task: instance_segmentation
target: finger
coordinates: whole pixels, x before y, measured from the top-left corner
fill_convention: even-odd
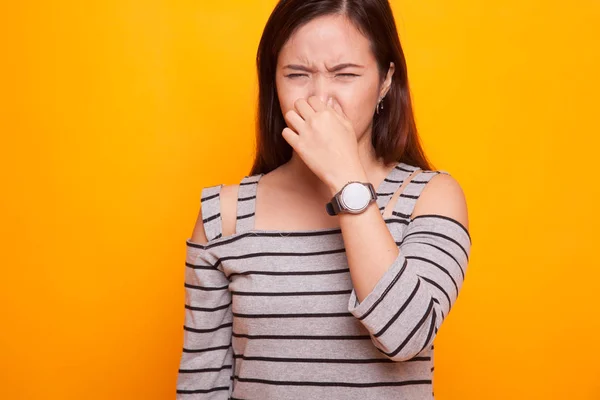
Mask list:
[[[340,104],[339,103],[335,98],[330,98],[328,102],[329,106],[332,110],[334,114],[341,123],[347,125],[351,124],[350,120],[349,119],[343,111]]]
[[[289,127],[293,129],[297,132],[299,133],[303,131],[305,127],[306,123],[304,119],[295,111],[297,110],[289,110],[284,114],[284,118],[288,126]]]
[[[320,98],[316,96],[312,96],[308,98],[308,102],[310,106],[314,109],[315,112],[319,112],[324,110],[327,108],[327,104],[320,99]]]
[[[338,101],[334,98],[332,98],[332,107],[339,115],[345,119],[349,119],[347,116],[344,112],[341,106]]]
[[[286,141],[292,148],[297,149],[300,138],[298,134],[294,131],[288,127],[287,127],[283,129],[282,134],[283,137]]]
[[[313,108],[305,99],[301,98],[299,98],[294,102],[294,106],[299,116],[300,116],[305,120],[306,120],[315,114],[315,110]]]

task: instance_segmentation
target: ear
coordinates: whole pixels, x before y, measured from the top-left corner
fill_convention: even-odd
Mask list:
[[[390,62],[390,66],[387,73],[386,77],[382,85],[382,88],[380,92],[380,96],[378,97],[382,98],[386,96],[391,86],[392,80],[393,75],[395,71],[395,64],[392,62]]]

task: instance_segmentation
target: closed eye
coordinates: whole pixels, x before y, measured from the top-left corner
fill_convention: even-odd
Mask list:
[[[285,76],[289,78],[294,78],[298,77],[309,76],[305,74],[290,74]],[[343,73],[341,74],[336,75],[338,76],[351,77],[356,77],[360,75],[349,73]]]

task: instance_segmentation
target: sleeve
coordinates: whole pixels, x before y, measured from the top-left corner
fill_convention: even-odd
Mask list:
[[[218,260],[202,245],[192,243],[187,241],[185,276],[185,310],[183,340],[183,347],[177,379],[176,398],[182,400],[211,399],[228,399],[232,389],[233,351],[231,343],[232,327],[231,295],[228,288],[229,281],[222,271],[214,267]]]
[[[456,220],[440,215],[422,215],[410,220],[399,245],[399,254],[369,294],[359,304],[354,288],[351,293],[347,309],[366,327],[376,348],[390,359],[396,361],[406,361],[418,355],[432,344],[441,325],[456,300],[464,279],[471,247],[471,239],[467,230]]]

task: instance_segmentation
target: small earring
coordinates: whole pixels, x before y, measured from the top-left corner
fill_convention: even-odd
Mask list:
[[[383,109],[383,98],[380,98],[376,108],[376,112],[378,115],[380,111],[380,107],[382,111]]]

